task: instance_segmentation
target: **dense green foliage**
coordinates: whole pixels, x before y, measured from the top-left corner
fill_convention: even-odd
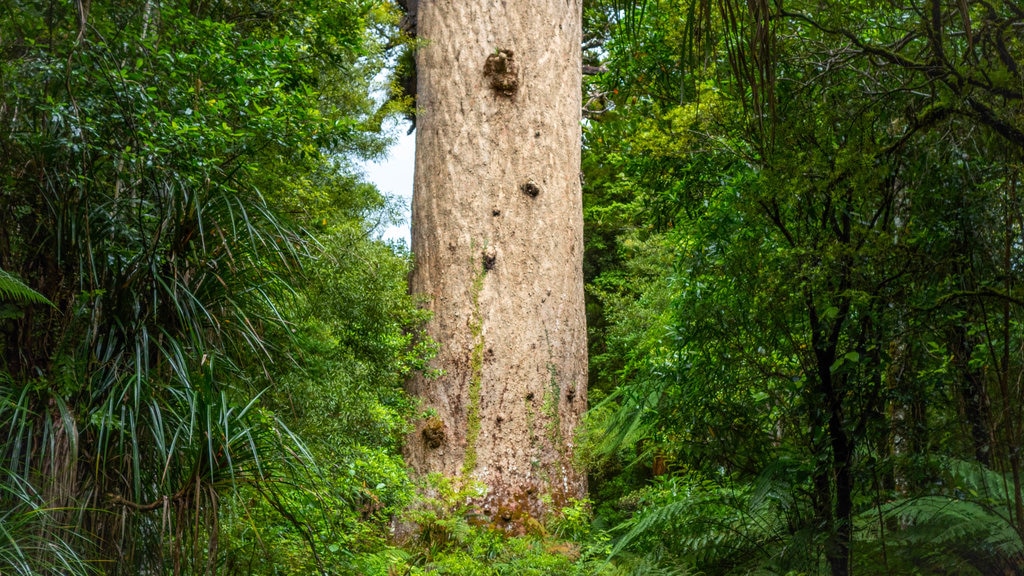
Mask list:
[[[359,182],[352,159],[377,156],[385,146],[370,82],[384,62],[378,28],[388,28],[396,17],[380,2],[307,2],[261,5],[245,2],[15,2],[0,8],[0,349],[0,449],[2,528],[0,572],[205,573],[300,573],[341,571],[353,554],[374,547],[386,533],[386,513],[408,500],[410,488],[397,451],[411,404],[401,392],[402,380],[430,350],[411,341],[420,317],[404,290],[407,256],[371,239],[371,223],[388,214],[388,205],[373,187]]]
[[[732,3],[682,0],[594,4],[594,22],[611,13],[619,19],[603,47],[609,71],[590,84],[608,112],[593,115],[586,132],[585,161],[594,387],[612,397],[593,414],[598,462],[594,486],[608,522],[624,521],[616,551],[651,555],[663,566],[709,573],[1017,573],[1024,565],[1021,465],[1021,261],[1022,207],[1019,192],[1023,122],[1019,73],[1021,8],[1010,2]]]

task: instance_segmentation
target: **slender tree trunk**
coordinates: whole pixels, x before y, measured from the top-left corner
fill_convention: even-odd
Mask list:
[[[844,388],[831,372],[831,368],[836,358],[834,337],[826,348],[816,349],[819,396],[824,401],[827,417],[826,428],[831,456],[826,475],[820,470],[821,479],[816,479],[816,488],[821,492],[818,496],[828,508],[824,521],[829,533],[825,543],[825,554],[832,576],[846,576],[850,575],[853,507],[853,478],[852,474],[853,446],[843,422],[843,408],[840,390]]]
[[[420,398],[425,414],[406,444],[406,459],[417,475],[433,472],[481,481],[488,491],[478,502],[480,513],[507,530],[521,531],[547,512],[547,501],[556,505],[585,494],[585,477],[572,467],[572,435],[586,404],[586,331],[583,301],[580,169],[581,0],[432,0],[419,3],[417,31],[424,44],[417,52],[417,141],[412,246],[416,261],[410,287],[434,314],[426,330],[441,346],[433,367],[442,371],[440,377],[417,377],[410,382],[409,391]]]
[[[848,389],[847,378],[833,373],[832,366],[836,363],[842,325],[849,319],[850,304],[848,300],[839,300],[837,315],[830,326],[822,321],[811,295],[808,291],[806,295],[816,372],[810,402],[823,404],[811,410],[813,430],[827,430],[828,464],[819,461],[814,478],[816,507],[815,511],[821,525],[827,532],[824,552],[832,576],[847,576],[851,573],[852,555],[851,542],[852,538],[853,496],[854,481],[852,468],[855,445],[846,429],[843,402],[844,390]],[[849,287],[845,274],[839,285],[842,292]],[[819,445],[824,448],[825,442],[823,438]]]
[[[956,389],[960,396],[965,423],[969,428],[976,461],[987,467],[992,467],[991,434],[991,417],[985,376],[980,367],[971,366],[971,360],[975,346],[974,338],[969,335],[965,325],[957,325],[949,329],[947,342],[951,352],[951,361],[955,370],[956,382]]]

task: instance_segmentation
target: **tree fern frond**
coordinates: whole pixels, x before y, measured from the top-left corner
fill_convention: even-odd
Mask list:
[[[756,489],[750,485],[725,485],[709,480],[693,480],[686,483],[671,478],[641,497],[651,503],[621,527],[627,532],[615,543],[609,558],[664,551],[666,559],[675,566],[728,571],[740,567],[748,574],[752,570],[769,570],[777,565],[803,565],[806,547],[787,546],[790,531],[786,516],[789,505],[785,498],[778,497],[777,492],[786,490],[786,483],[779,479],[758,483]]]
[[[674,522],[684,514],[690,507],[692,503],[684,499],[680,499],[644,512],[627,533],[620,538],[608,556],[613,557],[620,553],[637,539],[655,527],[665,527]]]
[[[881,521],[885,527],[885,542],[889,549],[917,564],[940,566],[946,569],[954,567],[962,573],[1000,573],[1003,566],[1013,565],[1024,557],[1024,544],[1010,515],[1013,499],[1008,487],[1012,485],[1003,475],[976,463],[943,458],[940,462],[945,473],[939,494],[930,494],[890,502],[873,511],[866,511],[857,519],[862,529],[858,538],[865,542],[878,540],[882,534],[873,529]]]
[[[1013,532],[1012,525],[996,511],[977,502],[941,496],[926,496],[888,504],[882,507],[883,516],[905,527],[891,536],[893,540],[910,544],[921,544],[940,545],[969,540],[980,546],[994,546],[997,542],[1003,547],[1011,546],[1007,542],[1014,540],[1008,536]],[[1016,537],[1016,550],[1021,550],[1019,537]]]
[[[1005,504],[1011,501],[1012,497],[1010,490],[1014,484],[1008,474],[1002,474],[973,461],[968,461],[951,458],[940,459],[943,468],[947,470],[953,489],[962,491],[968,499],[980,499],[991,502]]]
[[[0,302],[9,301],[25,303],[52,304],[46,297],[29,287],[17,277],[10,273],[0,269]]]
[[[656,406],[661,393],[657,392],[627,394],[625,390],[620,389],[612,393],[595,408],[602,408],[608,405],[618,404],[603,425],[602,440],[596,449],[602,454],[612,454],[624,446],[632,445],[645,436],[650,424],[644,417]]]

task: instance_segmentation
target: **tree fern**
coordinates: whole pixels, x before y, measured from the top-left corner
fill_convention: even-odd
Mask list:
[[[611,556],[633,562],[639,556],[649,562],[655,557],[675,569],[690,569],[710,574],[803,571],[813,572],[816,560],[807,553],[814,548],[808,540],[810,532],[799,528],[804,524],[788,495],[793,489],[785,473],[788,467],[771,467],[754,483],[744,484],[692,478],[687,481],[673,478],[645,491],[640,500],[648,504],[621,527],[625,532],[612,549]]]
[[[966,574],[1007,573],[1024,562],[1024,543],[1012,520],[1013,496],[1010,490],[1012,483],[1001,474],[976,463],[953,459],[940,459],[939,463],[945,472],[934,493],[896,500],[860,516],[857,521],[862,527],[860,539],[866,542],[876,542],[880,537],[875,528],[880,520],[885,523],[885,545],[890,555],[916,566],[929,566]]]

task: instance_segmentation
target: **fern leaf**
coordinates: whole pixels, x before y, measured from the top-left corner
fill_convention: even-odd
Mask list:
[[[655,527],[661,527],[675,521],[685,511],[691,507],[689,502],[683,499],[670,502],[666,505],[650,510],[643,514],[635,522],[630,531],[620,538],[608,556],[614,557],[635,540]]]
[[[21,280],[12,274],[0,269],[0,302],[6,301],[10,301],[26,303],[52,304],[46,297],[25,285]]]

